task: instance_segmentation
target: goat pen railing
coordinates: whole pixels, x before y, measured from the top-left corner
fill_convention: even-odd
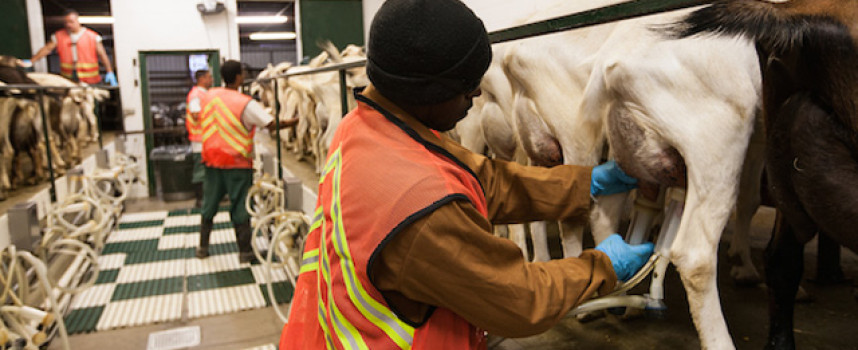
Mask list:
[[[703,5],[714,2],[714,0],[636,0],[605,6],[563,16],[499,30],[489,33],[489,38],[492,44],[523,39],[613,22]],[[276,94],[278,90],[278,80],[294,76],[314,74],[333,71],[339,71],[340,96],[343,116],[348,113],[348,101],[345,70],[353,68],[362,67],[366,65],[366,58],[352,62],[336,64],[318,68],[305,70],[298,72],[289,72],[272,77],[257,79],[250,79],[243,82],[242,86],[248,86],[253,83],[269,83],[273,81],[273,88],[275,93],[274,108],[275,124],[279,131],[279,124],[280,104]],[[282,164],[280,133],[276,131],[277,156],[278,164]],[[278,178],[283,179],[282,165],[278,170]]]
[[[94,88],[106,90],[118,90],[118,87],[87,86],[48,86],[25,84],[11,84],[0,86],[0,92],[5,91],[19,90],[20,92],[11,93],[8,97],[15,98],[24,98],[29,95],[34,91],[37,97],[36,101],[39,106],[42,128],[46,151],[46,156],[48,164],[50,187],[49,191],[52,204],[57,201],[55,178],[53,163],[53,156],[50,145],[50,138],[48,124],[44,104],[46,91],[51,90],[62,90],[64,91],[82,89]],[[99,135],[98,140],[100,150],[104,148],[103,141],[101,111],[97,100],[94,105],[96,120],[96,127]],[[38,166],[34,161],[34,167]]]

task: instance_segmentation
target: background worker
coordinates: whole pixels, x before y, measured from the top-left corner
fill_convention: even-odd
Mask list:
[[[523,337],[544,332],[563,318],[574,307],[597,293],[611,293],[618,279],[627,281],[647,260],[653,250],[652,243],[632,247],[615,235],[577,257],[530,264],[512,241],[492,235],[492,225],[575,218],[586,219],[592,195],[604,195],[631,190],[637,183],[612,162],[594,168],[569,165],[546,168],[532,167],[491,159],[471,152],[439,133],[453,129],[481,93],[479,83],[491,63],[492,51],[483,23],[459,0],[387,0],[372,21],[368,43],[367,72],[372,85],[356,96],[359,106],[343,119],[335,133],[321,181],[315,218],[305,242],[304,255],[288,321],[281,336],[280,349],[362,348],[375,349],[485,349],[485,331],[504,337]]]
[[[81,82],[89,84],[96,84],[102,81],[99,72],[98,59],[103,63],[106,71],[104,82],[114,87],[118,84],[109,59],[102,43],[102,37],[94,31],[81,25],[79,21],[79,13],[74,10],[67,10],[64,15],[64,29],[59,30],[52,35],[51,40],[29,60],[35,62],[48,55],[56,48],[60,59],[60,65],[61,75],[76,82]]]
[[[220,70],[226,87],[209,89],[201,98],[202,148],[202,157],[205,167],[204,190],[201,218],[200,242],[195,254],[199,258],[208,257],[209,240],[218,205],[224,195],[229,195],[230,203],[230,217],[234,227],[239,251],[239,259],[241,263],[249,262],[255,258],[250,246],[252,233],[249,216],[245,207],[246,194],[252,183],[253,138],[256,127],[264,127],[271,131],[275,129],[274,118],[266,112],[261,104],[238,91],[244,79],[245,74],[241,62],[230,60],[223,63]],[[280,129],[297,125],[297,117],[280,122]]]
[[[185,125],[188,132],[188,138],[192,146],[192,156],[194,164],[193,173],[191,183],[193,184],[196,198],[195,207],[199,208],[202,204],[202,185],[205,175],[205,168],[202,162],[202,126],[200,118],[201,106],[201,98],[213,84],[213,77],[209,70],[203,69],[195,72],[194,76],[196,84],[189,92],[187,96],[186,103],[187,108]]]

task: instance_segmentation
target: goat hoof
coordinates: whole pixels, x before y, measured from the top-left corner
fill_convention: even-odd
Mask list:
[[[626,308],[625,313],[619,317],[622,320],[631,320],[640,318],[646,316],[648,316],[648,310],[641,309],[637,308],[633,308],[629,307],[630,308]]]
[[[808,303],[812,302],[816,299],[802,287],[800,286],[798,289],[795,299],[796,304],[797,303]]]

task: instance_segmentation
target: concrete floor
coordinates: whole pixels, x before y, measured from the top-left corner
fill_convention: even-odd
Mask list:
[[[573,318],[566,318],[546,333],[530,338],[501,340],[494,348],[502,350],[535,349],[699,349],[700,345],[688,311],[685,293],[677,274],[671,268],[666,278],[666,302],[669,308],[664,318],[640,317],[627,320],[611,315],[583,323]],[[191,325],[200,325],[202,337],[201,349],[243,349],[277,342],[282,326],[272,310],[266,308],[183,322],[177,322],[71,336],[70,341],[73,349],[145,349],[149,333]],[[852,286],[819,286],[809,283],[802,283],[813,298],[812,302],[799,304],[796,308],[796,337],[799,349],[858,349],[858,302],[854,299]],[[729,278],[729,261],[722,252],[719,262],[719,287],[723,310],[737,349],[763,349],[767,330],[767,303],[765,286],[736,287]],[[755,263],[761,270],[763,250],[768,240],[774,212],[771,208],[761,208],[753,220],[752,243]],[[127,212],[183,208],[191,206],[193,201],[165,203],[152,200],[129,201]],[[312,189],[317,178],[310,164],[297,162],[294,156],[284,151],[284,163]],[[844,249],[842,262],[846,276],[858,280],[858,256]],[[806,249],[806,278],[813,276],[815,269],[815,242],[811,242]],[[56,340],[48,349],[61,349]],[[645,283],[634,292],[645,293]],[[726,243],[721,250],[726,253]]]

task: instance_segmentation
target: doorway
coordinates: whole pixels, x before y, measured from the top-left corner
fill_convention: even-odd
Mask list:
[[[164,150],[168,149],[175,150],[184,146],[190,147],[185,126],[185,105],[187,94],[195,83],[193,78],[196,71],[203,69],[211,70],[214,80],[214,86],[220,86],[220,59],[219,52],[214,50],[203,50],[199,51],[140,51],[139,55],[144,124],[146,132],[146,150],[147,168],[149,179],[156,179],[151,156],[153,149]],[[149,196],[156,196],[156,181],[149,181]]]

